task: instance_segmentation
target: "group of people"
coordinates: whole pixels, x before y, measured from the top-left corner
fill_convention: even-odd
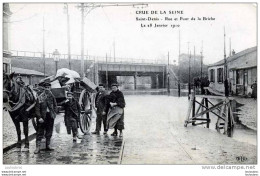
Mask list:
[[[114,132],[110,135],[114,136],[118,136],[118,131],[119,129],[119,137],[123,137],[123,133],[122,131],[124,128],[124,112],[125,102],[123,94],[118,88],[118,84],[112,84],[111,87],[112,90],[110,94],[107,93],[103,84],[99,84],[98,89],[98,93],[96,94],[95,101],[95,105],[97,114],[96,123],[96,128],[94,132],[91,134],[100,135],[101,127],[103,121],[104,133],[102,134],[106,135],[108,130],[114,128]]]
[[[209,86],[210,82],[209,83],[208,77],[200,77],[202,78],[198,77],[195,77],[193,81],[194,82],[194,86],[197,90],[198,89],[200,88],[201,90],[201,94],[205,94],[205,92],[204,88]]]
[[[103,84],[99,84],[96,95],[95,100],[95,106],[97,114],[96,123],[96,130],[91,134],[100,135],[101,127],[103,121],[104,129],[104,135],[106,135],[109,129],[114,129],[114,132],[110,135],[117,136],[119,131],[119,137],[123,137],[124,121],[124,112],[125,102],[123,94],[118,88],[118,84],[112,84],[111,87],[112,90],[110,94],[105,90],[105,86]],[[46,80],[39,83],[37,89],[37,94],[38,98],[36,102],[35,109],[35,114],[37,121],[36,150],[33,152],[36,154],[40,152],[41,142],[45,135],[46,143],[46,150],[49,151],[55,150],[50,146],[53,130],[54,122],[57,112],[57,102],[50,89],[52,84]],[[73,142],[77,142],[77,138],[82,138],[78,134],[79,123],[81,110],[79,103],[74,99],[73,92],[67,91],[67,99],[59,103],[64,107],[65,111],[64,120],[68,135],[72,133],[73,137]]]

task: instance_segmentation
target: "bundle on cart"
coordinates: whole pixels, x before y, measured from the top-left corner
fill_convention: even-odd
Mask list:
[[[84,89],[88,90],[87,91],[92,93],[96,91],[97,86],[91,81],[87,78],[86,77],[81,80],[80,74],[75,71],[71,70],[70,70],[66,68],[62,68],[58,70],[55,76],[54,75],[46,78],[40,81],[46,81],[46,80],[51,83],[51,90],[56,99],[58,103],[66,99],[67,97],[66,95],[68,91],[74,92],[75,99],[76,97],[77,99],[80,95],[80,92]]]
[[[84,77],[82,81],[80,81],[80,85],[86,89],[88,91],[92,93],[96,91],[97,86],[87,78],[85,76],[85,79]]]

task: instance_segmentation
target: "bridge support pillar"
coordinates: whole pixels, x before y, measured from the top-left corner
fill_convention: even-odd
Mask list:
[[[138,89],[137,88],[137,72],[134,76],[134,90]]]
[[[164,88],[164,74],[159,74],[158,77],[158,88]]]
[[[158,81],[158,74],[151,76],[151,88],[154,89],[159,88]]]

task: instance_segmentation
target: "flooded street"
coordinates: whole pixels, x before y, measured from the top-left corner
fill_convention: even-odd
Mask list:
[[[4,164],[117,164],[119,159],[120,151],[122,143],[122,138],[117,137],[113,137],[109,135],[102,135],[98,136],[94,135],[87,135],[83,136],[83,139],[78,139],[76,143],[73,143],[72,139],[72,135],[68,135],[63,120],[63,116],[58,116],[54,121],[59,121],[54,127],[53,135],[52,140],[52,145],[55,150],[50,152],[44,150],[44,146],[45,140],[42,141],[42,149],[40,153],[36,155],[33,153],[35,149],[35,139],[32,141],[30,141],[30,152],[17,152],[13,149],[5,153],[3,161]]]
[[[83,139],[78,139],[77,143],[72,143],[72,136],[67,134],[62,115],[56,119],[54,132],[52,140],[52,146],[56,149],[52,153],[42,150],[40,154],[34,155],[35,146],[35,140],[30,141],[30,152],[15,152],[13,148],[4,154],[3,163],[6,164],[254,164],[257,162],[256,131],[239,126],[236,127],[232,139],[226,136],[217,132],[214,128],[215,124],[214,116],[211,116],[212,122],[209,129],[199,126],[192,126],[184,127],[184,122],[187,113],[188,101],[188,97],[176,97],[164,95],[126,95],[125,124],[124,137],[122,138],[109,136],[114,130],[109,130],[108,135],[104,135],[102,130],[100,136],[92,135],[85,135]],[[247,160],[242,163],[235,158],[241,156],[246,156]],[[94,131],[95,122],[93,122],[91,131]]]
[[[222,134],[218,133],[215,129],[214,117],[210,115],[212,122],[209,129],[205,128],[202,126],[193,126],[189,125],[186,129],[184,126],[184,122],[187,113],[188,101],[187,97],[181,97],[181,98],[163,95],[143,95],[141,96],[136,95],[126,97],[127,107],[125,111],[126,116],[125,121],[126,127],[124,139],[125,143],[122,160],[122,164],[242,164],[235,158],[241,156],[247,156],[247,161],[243,164],[256,163],[257,158],[256,151],[256,132],[246,129],[235,129],[233,138],[230,138]]]

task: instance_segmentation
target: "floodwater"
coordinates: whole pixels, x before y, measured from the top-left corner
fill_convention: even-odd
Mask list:
[[[125,153],[122,158],[127,157],[122,160],[126,163],[138,164],[137,160],[143,165],[142,157],[147,157],[147,162],[155,163],[168,164],[179,161],[175,164],[192,164],[194,160],[190,160],[186,152],[192,152],[191,149],[196,142],[196,138],[200,138],[201,141],[206,140],[205,146],[201,145],[201,152],[205,150],[202,147],[214,148],[218,144],[217,148],[212,152],[212,161],[221,148],[226,147],[225,150],[229,148],[222,143],[228,143],[232,144],[232,149],[228,152],[231,159],[236,161],[234,153],[238,151],[244,154],[245,145],[249,145],[250,150],[256,146],[257,132],[240,125],[236,125],[233,134],[232,139],[224,135],[219,135],[215,129],[216,117],[210,114],[211,121],[209,130],[202,129],[206,126],[192,126],[190,123],[187,128],[183,127],[187,114],[189,102],[187,96],[177,97],[172,94],[168,95],[163,91],[159,92],[147,90],[140,95],[136,92],[130,95],[124,91],[126,104],[125,113],[125,123],[124,138],[109,136],[114,131],[110,129],[108,135],[85,135],[83,139],[79,139],[76,143],[72,143],[72,135],[68,135],[61,115],[59,121],[56,120],[52,141],[52,145],[56,149],[52,152],[41,151],[38,155],[33,154],[35,147],[35,140],[30,141],[30,150],[28,153],[22,152],[15,152],[11,150],[4,154],[3,159],[3,164],[118,164],[123,143],[125,140]],[[93,118],[91,131],[95,130],[95,119]],[[197,133],[195,138],[191,133]],[[209,155],[208,149],[206,148],[205,152]],[[188,146],[188,148],[183,148],[183,146]],[[252,157],[253,162],[255,162],[254,157]],[[207,138],[202,138],[207,135]],[[233,151],[236,146],[237,149]]]
[[[171,90],[170,94],[166,93],[168,92],[164,89],[160,90],[153,90],[139,91],[141,90],[133,91],[128,91],[124,92],[124,94],[131,97],[131,100],[135,100],[134,99],[138,100],[140,96],[151,97],[152,97],[153,101],[158,103],[161,107],[165,106],[163,104],[165,103],[161,97],[167,97],[167,96],[171,97],[173,106],[171,111],[178,113],[179,115],[179,120],[184,122],[185,120],[188,108],[188,103],[189,103],[187,95],[188,95],[187,92],[181,92],[181,98],[177,97],[178,93],[177,90]],[[245,142],[250,144],[257,145],[257,131],[254,130],[249,128],[242,124],[238,124],[236,123],[232,134],[232,138],[236,140],[241,142]],[[211,121],[209,128],[209,129],[214,131],[217,133],[216,128],[215,130],[215,125],[217,121],[217,117],[213,114],[210,113],[210,117]],[[176,109],[174,105],[175,103],[182,104],[182,109]],[[202,128],[206,128],[206,125],[199,125],[201,126],[196,126]],[[185,112],[185,114],[182,113]]]

